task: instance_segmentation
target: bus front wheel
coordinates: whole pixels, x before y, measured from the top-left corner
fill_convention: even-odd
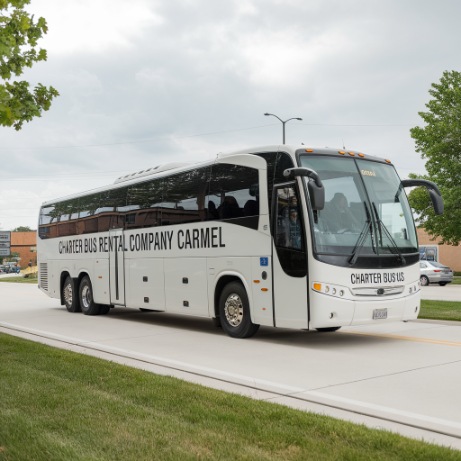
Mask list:
[[[90,280],[88,276],[85,276],[81,281],[79,289],[79,295],[80,303],[82,311],[85,315],[98,315],[100,312],[100,306],[94,302],[93,298],[92,285]]]
[[[62,298],[66,307],[67,311],[72,313],[81,311],[79,300],[76,292],[72,278],[69,276],[67,276],[62,287]]]
[[[250,316],[248,296],[242,284],[235,282],[231,282],[225,286],[220,296],[219,305],[219,310],[220,320],[223,330],[230,336],[236,338],[247,338],[252,336],[259,330],[259,325],[252,323]]]

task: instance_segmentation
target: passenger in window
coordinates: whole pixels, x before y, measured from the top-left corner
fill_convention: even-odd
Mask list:
[[[288,235],[288,245],[286,246],[296,249],[301,249],[301,226],[297,207],[290,207],[289,212]]]
[[[347,199],[343,193],[336,193],[331,201],[332,209],[332,220],[334,229],[333,230],[337,232],[346,231],[356,230],[360,228],[360,224],[359,223],[352,213],[349,207]]]
[[[221,219],[229,219],[243,216],[242,210],[241,210],[235,197],[233,196],[226,196],[222,204],[218,207],[219,215]]]
[[[215,203],[211,200],[208,203],[208,219],[212,220],[213,219],[218,219],[219,217],[219,213],[217,208],[216,207]]]

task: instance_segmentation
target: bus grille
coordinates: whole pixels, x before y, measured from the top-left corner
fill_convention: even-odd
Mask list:
[[[40,288],[46,291],[48,291],[48,268],[47,263],[40,263],[40,268],[39,266],[40,272],[39,282],[40,284]]]

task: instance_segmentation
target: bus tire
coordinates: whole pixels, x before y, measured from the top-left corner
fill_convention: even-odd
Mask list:
[[[82,312],[86,315],[98,315],[100,312],[100,306],[94,302],[93,297],[92,285],[90,280],[88,276],[84,276],[80,283],[79,292],[79,298]]]
[[[238,282],[231,282],[225,286],[221,293],[219,301],[219,317],[223,330],[230,336],[234,338],[247,338],[252,336],[259,330],[259,325],[252,323],[250,316],[248,296],[242,284]]]
[[[340,329],[342,327],[325,327],[323,328],[318,328],[316,329],[317,331],[322,333],[325,332],[334,332]]]
[[[70,276],[67,276],[62,287],[62,298],[66,307],[67,311],[73,313],[81,311],[77,290],[75,290],[74,282]]]

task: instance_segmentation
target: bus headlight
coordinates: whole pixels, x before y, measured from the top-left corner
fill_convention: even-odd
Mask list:
[[[345,297],[346,293],[347,292],[345,287],[342,287],[337,285],[325,283],[316,282],[312,282],[312,289],[317,292],[331,296],[342,298]]]

